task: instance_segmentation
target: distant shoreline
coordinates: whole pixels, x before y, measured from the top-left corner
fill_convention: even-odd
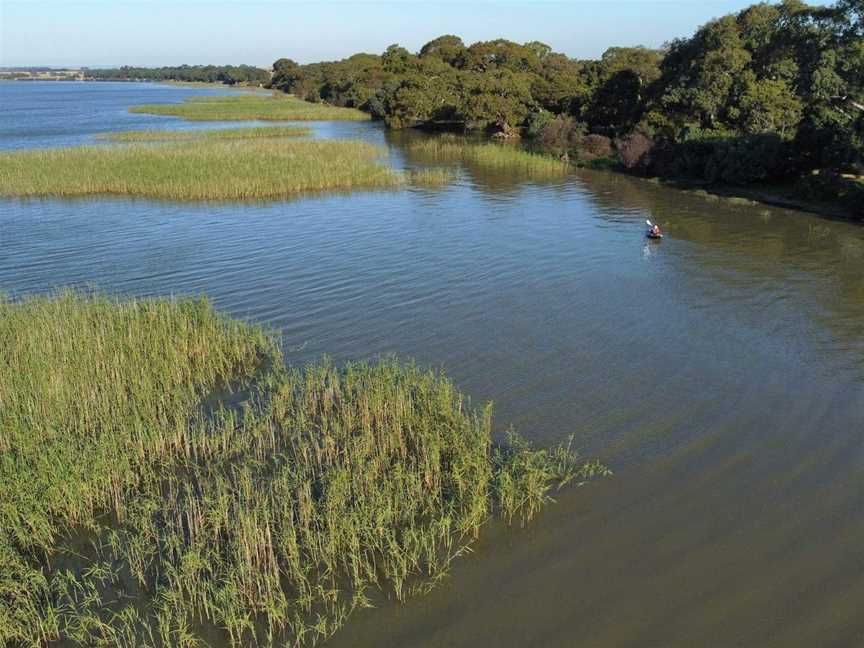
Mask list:
[[[81,78],[71,77],[18,77],[0,76],[0,81],[11,82],[36,82],[40,81],[51,82],[61,82],[102,83],[110,82],[129,83],[153,83],[177,86],[196,87],[230,88],[256,90],[270,90],[260,85],[250,85],[242,83],[232,84],[209,82],[193,82],[166,80],[156,80],[140,78],[131,79],[127,78],[120,78],[104,79],[89,77]]]
[[[251,84],[244,82],[240,82],[233,84],[218,82],[196,81],[158,80],[143,78],[97,78],[70,74],[66,75],[38,76],[40,75],[18,76],[0,73],[0,81],[15,82],[35,82],[39,81],[62,82],[91,82],[98,83],[111,82],[134,83],[154,83],[184,87],[198,87],[229,88],[270,91],[261,84]]]

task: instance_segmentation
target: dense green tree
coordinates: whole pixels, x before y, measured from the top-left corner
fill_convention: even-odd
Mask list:
[[[384,69],[389,72],[395,74],[401,74],[406,73],[409,69],[411,62],[414,57],[409,51],[397,44],[390,45],[382,56],[381,61]]]
[[[291,92],[294,86],[303,79],[303,73],[301,67],[293,60],[286,58],[281,58],[274,62],[273,67],[273,73],[271,79],[271,87],[287,92]]]
[[[606,50],[603,54],[600,61],[602,74],[607,78],[623,71],[631,72],[639,79],[641,86],[648,86],[662,76],[660,67],[665,53],[661,50],[656,50],[643,47],[613,47]]]
[[[443,35],[425,44],[421,49],[419,54],[420,58],[435,57],[452,66],[456,66],[463,57],[466,48],[461,38],[453,35]]]
[[[537,58],[542,62],[553,53],[552,48],[547,44],[537,41],[532,41],[524,45],[524,47],[532,51]]]
[[[385,120],[390,127],[401,128],[431,123],[451,123],[458,119],[457,112],[461,101],[457,71],[439,59],[431,57],[410,62],[410,69],[376,95]]]
[[[503,39],[475,43],[466,49],[458,67],[475,72],[485,72],[504,68],[513,72],[540,72],[542,65],[536,50],[531,47]]]
[[[752,71],[746,70],[738,82],[739,92],[737,99],[737,106],[728,108],[729,117],[739,124],[742,131],[749,134],[776,132],[783,138],[794,134],[802,115],[802,103],[784,79],[768,79],[758,80]]]
[[[537,103],[546,110],[556,113],[569,113],[578,111],[578,106],[586,102],[593,89],[585,72],[583,64],[558,53],[550,53],[542,58],[542,69],[541,73],[532,77],[532,93]]]
[[[662,108],[678,126],[714,130],[723,129],[726,109],[730,102],[735,82],[751,61],[751,55],[744,46],[734,16],[728,16],[711,22],[700,30],[693,39],[674,41],[663,63],[663,89],[660,102]]]
[[[593,88],[589,100],[581,103],[580,116],[589,126],[592,131],[610,136],[619,136],[630,132],[642,117],[645,107],[645,94],[650,86],[661,76],[660,65],[663,58],[663,52],[640,47],[611,48],[604,53],[599,63],[594,70]]]
[[[457,113],[459,117],[469,128],[505,130],[512,126],[521,125],[536,105],[531,94],[530,77],[526,74],[512,71],[506,67],[483,73],[465,73],[460,76],[460,103]]]
[[[706,23],[689,38],[677,39],[660,51],[641,47],[610,47],[599,60],[578,61],[556,52],[539,40],[523,44],[500,38],[467,45],[456,35],[444,35],[427,42],[416,55],[395,44],[381,55],[359,54],[344,60],[300,66],[286,58],[274,63],[272,86],[311,100],[360,107],[394,128],[440,125],[512,133],[519,129],[556,152],[570,154],[589,143],[604,156],[611,137],[622,147],[621,156],[635,169],[653,165],[652,172],[675,173],[731,182],[768,179],[818,168],[861,169],[864,152],[864,0],[838,0],[832,5],[811,6],[800,0],[783,0],[777,4],[761,3]],[[243,74],[213,68],[195,73],[235,83]]]

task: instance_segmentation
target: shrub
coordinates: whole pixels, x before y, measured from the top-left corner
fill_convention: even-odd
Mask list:
[[[555,119],[553,113],[541,109],[530,114],[526,120],[526,124],[525,133],[528,138],[538,138],[546,127]]]
[[[583,161],[591,161],[611,157],[613,152],[612,141],[609,137],[597,134],[591,134],[583,137],[579,151],[579,159]]]
[[[699,139],[691,139],[678,143],[670,143],[652,150],[651,171],[661,175],[692,178],[713,183],[719,182],[737,184],[776,180],[792,174],[798,168],[798,162],[793,153],[793,145],[773,133],[747,136]]]
[[[632,170],[644,168],[650,166],[650,154],[654,147],[654,142],[642,133],[634,132],[616,142],[616,148],[622,164],[628,169]]]
[[[586,126],[567,115],[559,115],[545,124],[539,132],[538,141],[541,147],[555,154],[562,155],[579,149],[585,137]]]

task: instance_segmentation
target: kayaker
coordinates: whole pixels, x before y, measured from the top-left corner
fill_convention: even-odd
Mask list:
[[[653,224],[650,230],[650,232],[651,236],[656,237],[658,238],[662,236],[662,233],[660,228],[658,224]]]

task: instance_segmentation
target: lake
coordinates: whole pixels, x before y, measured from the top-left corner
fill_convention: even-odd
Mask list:
[[[517,175],[460,167],[456,182],[445,188],[313,196],[286,202],[243,204],[191,204],[110,198],[90,200],[0,200],[0,291],[15,297],[71,285],[129,295],[207,294],[221,311],[280,330],[288,362],[299,363],[328,354],[338,362],[395,353],[445,370],[475,403],[494,400],[497,431],[512,426],[539,445],[560,441],[574,433],[583,452],[598,456],[615,471],[615,477],[555,494],[557,500],[527,529],[488,528],[471,556],[458,560],[447,582],[427,596],[398,605],[385,601],[356,615],[327,646],[587,646],[591,648],[717,646],[848,646],[864,644],[864,387],[864,228],[763,205],[736,205],[612,173],[580,171],[550,183],[526,182]],[[91,143],[100,132],[148,128],[221,127],[126,112],[131,104],[178,101],[193,94],[223,92],[152,84],[0,82],[0,150]],[[375,122],[314,123],[316,137],[355,137],[388,147],[391,164],[408,169],[424,165],[403,146],[412,133],[389,133]],[[661,243],[644,239],[644,220],[659,222],[667,234]]]

